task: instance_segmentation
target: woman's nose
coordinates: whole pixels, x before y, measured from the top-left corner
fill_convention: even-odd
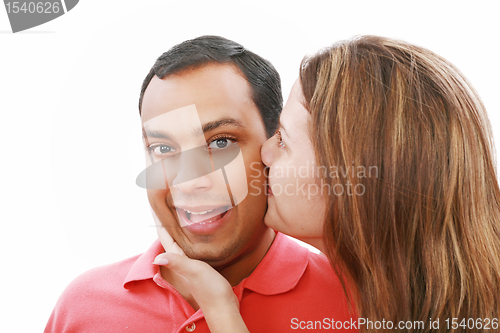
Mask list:
[[[261,158],[263,163],[267,166],[271,166],[273,159],[273,143],[276,139],[275,136],[272,136],[264,143],[261,149]]]

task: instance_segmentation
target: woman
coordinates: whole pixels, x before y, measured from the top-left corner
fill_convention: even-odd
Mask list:
[[[269,169],[269,206],[265,221],[268,226],[312,244],[326,254],[339,276],[345,276],[344,285],[349,287],[360,317],[376,321],[408,322],[423,321],[425,326],[417,331],[495,331],[494,319],[500,317],[500,194],[494,166],[492,137],[484,106],[470,84],[452,64],[428,50],[402,42],[374,36],[363,36],[336,44],[303,61],[299,78],[282,113],[278,132],[262,148],[262,159]],[[221,280],[215,291],[203,285],[203,274],[218,274],[207,265],[171,254],[164,254],[170,261],[169,266],[187,278],[213,332],[246,331],[228,283]],[[305,177],[283,171],[302,168],[310,170]],[[210,303],[216,297],[221,304]]]

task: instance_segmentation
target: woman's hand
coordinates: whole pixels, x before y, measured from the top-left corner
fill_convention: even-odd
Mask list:
[[[159,255],[154,259],[154,264],[165,266],[184,279],[183,284],[187,287],[198,304],[203,311],[206,320],[211,332],[218,333],[233,332],[231,333],[249,332],[239,312],[239,302],[230,284],[224,277],[208,264],[201,261],[188,258],[181,249],[173,240],[167,252]]]
[[[224,277],[208,264],[201,261],[188,258],[182,251],[175,242],[168,252],[163,253],[155,257],[154,264],[164,266],[174,271],[184,278],[186,284],[200,307],[204,310],[217,306],[234,306],[237,310],[239,307],[239,303],[229,283]]]

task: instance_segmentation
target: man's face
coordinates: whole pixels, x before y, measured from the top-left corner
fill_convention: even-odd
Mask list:
[[[265,129],[258,110],[252,100],[250,85],[233,65],[211,64],[199,68],[187,70],[160,79],[154,76],[144,94],[141,117],[145,136],[144,140],[149,162],[163,165],[166,179],[165,189],[148,189],[148,199],[160,223],[189,257],[203,260],[217,267],[227,264],[250,253],[258,244],[267,227],[263,223],[266,206],[266,196],[261,186],[248,186],[251,182],[262,184],[265,180],[260,155],[260,148],[266,140]],[[227,168],[206,170],[207,160],[202,157],[209,156],[208,161],[215,161],[218,156],[238,154],[241,150],[240,155]]]

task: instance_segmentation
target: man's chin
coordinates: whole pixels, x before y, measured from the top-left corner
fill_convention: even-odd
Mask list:
[[[222,249],[219,247],[215,248],[214,244],[196,244],[193,248],[193,246],[186,247],[184,248],[181,246],[184,252],[189,258],[198,260],[203,261],[214,267],[220,266],[226,264],[232,260],[235,254],[235,249],[229,248]]]

